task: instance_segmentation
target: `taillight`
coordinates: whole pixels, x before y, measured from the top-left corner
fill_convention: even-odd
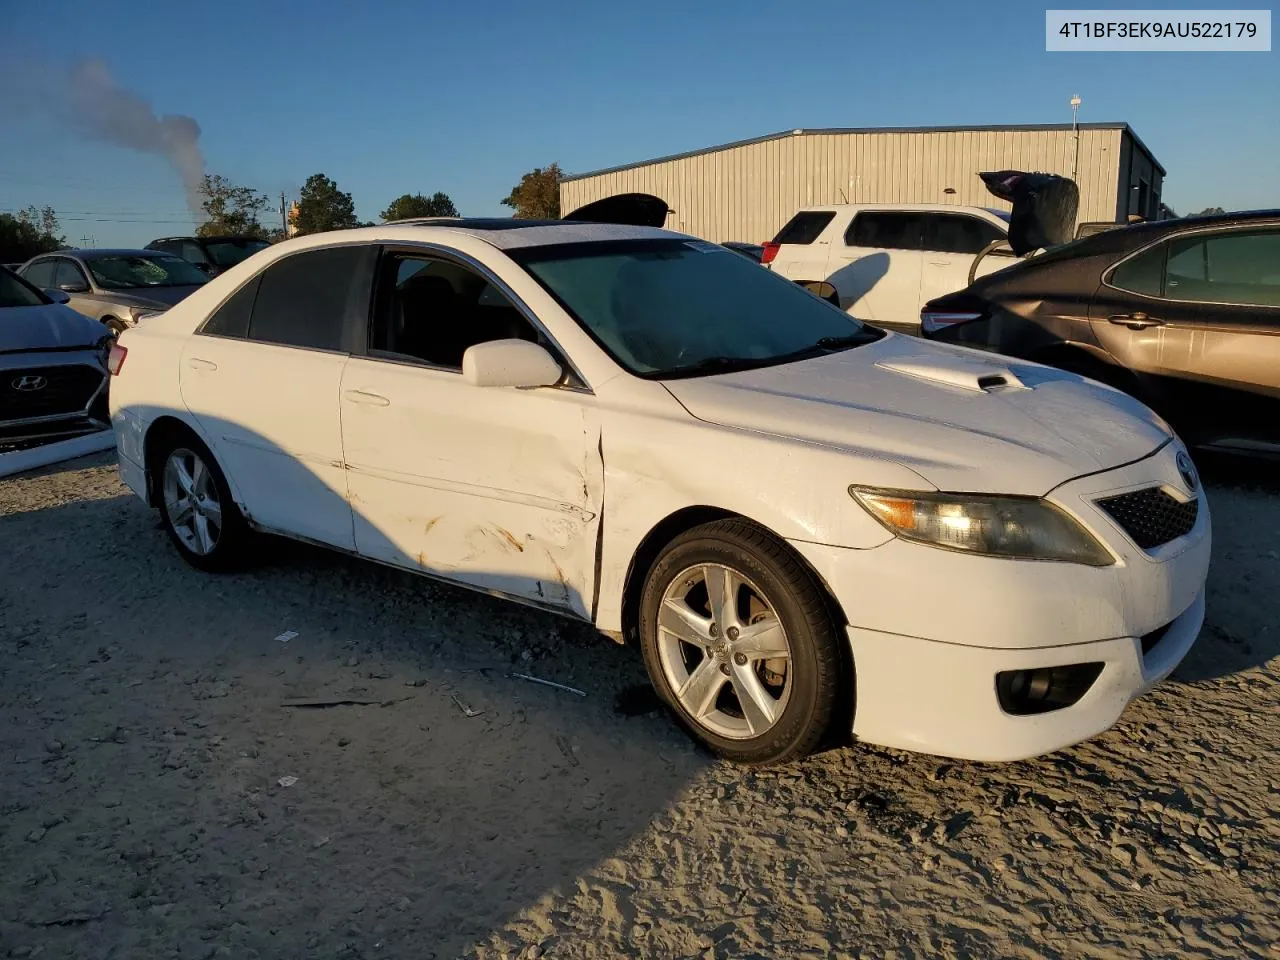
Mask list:
[[[979,319],[983,314],[974,312],[956,312],[921,310],[921,324],[922,332],[927,334],[936,332],[944,328]]]
[[[110,348],[107,360],[107,368],[112,377],[119,374],[127,356],[127,348],[117,343],[113,343]]]
[[[775,242],[768,242],[763,245],[763,252],[761,262],[766,265],[772,263],[778,253],[780,248],[780,244]]]

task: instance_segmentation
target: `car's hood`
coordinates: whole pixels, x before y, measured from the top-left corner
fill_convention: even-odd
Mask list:
[[[131,290],[115,290],[105,291],[103,297],[121,305],[164,310],[176,304],[204,285],[202,284],[139,288]]]
[[[60,303],[36,306],[0,308],[0,352],[68,348],[95,345],[106,335],[106,328],[97,321],[84,316]]]
[[[890,334],[873,344],[805,361],[718,376],[665,381],[665,385],[693,416],[712,423],[847,448],[861,455],[891,460],[908,467],[939,490],[1042,495],[1068,479],[1142,459],[1170,438],[1161,421],[1142,404],[1115,390],[1048,367]]]

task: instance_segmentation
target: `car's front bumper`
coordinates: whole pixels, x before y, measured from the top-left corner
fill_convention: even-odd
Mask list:
[[[1118,554],[1115,564],[1105,567],[976,556],[895,540],[874,549],[852,550],[797,542],[793,544],[825,582],[844,612],[854,663],[856,698],[853,732],[859,739],[887,746],[977,760],[1012,760],[1045,753],[1076,743],[1112,726],[1128,702],[1170,673],[1192,646],[1203,622],[1211,535],[1207,501],[1199,491],[1199,517],[1190,533],[1152,551],[1141,551],[1096,504],[1098,499],[1153,485],[1177,486],[1176,445],[1172,444],[1138,463],[1066,483],[1048,495]],[[1085,663],[1103,663],[1102,672],[1077,702],[1048,712],[1020,716],[1004,711],[997,695],[997,673]],[[1144,657],[1141,638],[1165,632]]]

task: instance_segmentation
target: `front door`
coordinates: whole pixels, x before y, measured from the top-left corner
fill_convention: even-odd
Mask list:
[[[277,261],[230,297],[185,345],[180,368],[182,399],[197,420],[250,519],[261,527],[346,549],[354,549],[351,509],[348,503],[338,400],[343,370],[347,363],[348,317],[368,315],[369,271],[363,266],[376,252],[368,246],[344,246],[300,252]]]
[[[922,215],[910,212],[864,211],[855,214],[842,239],[832,242],[828,263],[828,281],[835,287],[841,307],[853,316],[898,329],[910,330],[919,327],[919,304],[921,273]]]
[[[408,249],[383,253],[366,357],[353,356],[343,372],[340,407],[357,550],[365,556],[588,617],[592,616],[596,548],[603,488],[599,419],[593,395],[577,383],[533,390],[471,386],[461,376],[462,355],[470,345],[497,339],[546,340],[488,276],[451,259]]]

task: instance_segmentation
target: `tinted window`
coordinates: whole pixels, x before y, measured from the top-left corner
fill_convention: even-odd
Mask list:
[[[55,286],[53,278],[56,265],[54,260],[43,260],[31,264],[24,269],[22,276],[30,283],[39,288],[47,289]]]
[[[836,214],[832,211],[810,211],[797,213],[778,233],[773,242],[779,244],[798,244],[805,245],[813,243],[833,219]]]
[[[1232,303],[1249,305],[1280,306],[1280,230],[1236,231],[1219,235],[1187,237],[1170,241],[1164,295],[1174,299],[1218,303]]]
[[[222,304],[206,322],[200,330],[202,334],[230,337],[243,338],[248,335],[251,315],[261,278],[258,276],[241,288]]]
[[[530,248],[510,253],[621,365],[639,375],[657,378],[717,373],[769,365],[854,347],[882,336],[794,283],[722,247],[698,241],[658,240],[584,243]]]
[[[499,290],[478,274],[452,262],[390,252],[383,257],[379,270],[378,297],[368,346],[372,352],[413,359],[452,369],[460,369],[465,350],[475,344],[503,339],[521,339],[538,342],[540,338],[532,326]]]
[[[20,279],[17,275],[0,266],[0,308],[35,306],[42,305],[48,302],[45,297]]]
[[[368,248],[360,246],[346,246],[304,252],[289,256],[271,265],[263,273],[252,315],[249,333],[250,339],[279,344],[336,351],[342,349],[344,320],[365,287],[360,281]]]
[[[54,276],[54,282],[56,286],[70,285],[76,287],[88,287],[88,282],[83,272],[74,262],[67,259],[58,259]]]
[[[255,253],[270,246],[266,241],[258,240],[232,239],[234,240],[207,241],[205,246],[212,261],[220,267],[227,267],[237,264]]]
[[[1166,246],[1166,244],[1160,244],[1120,264],[1113,273],[1110,281],[1113,286],[1128,291],[1149,296],[1160,296]]]
[[[182,241],[178,253],[183,259],[195,264],[208,264],[209,260],[200,244],[190,241]]]
[[[849,246],[886,249],[921,250],[925,219],[923,215],[907,213],[858,213],[845,234],[845,243]]]
[[[108,289],[124,289],[197,285],[207,282],[208,277],[197,268],[185,260],[160,252],[147,251],[136,254],[85,255],[87,266],[99,286]]]
[[[965,254],[977,254],[993,241],[1004,239],[1006,235],[993,225],[969,215],[926,215],[923,248],[930,251]]]

